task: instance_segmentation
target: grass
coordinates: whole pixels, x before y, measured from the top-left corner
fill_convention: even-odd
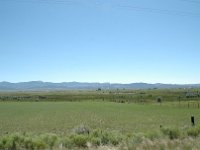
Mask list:
[[[119,150],[155,150],[159,149],[164,150],[170,150],[179,149],[188,150],[192,149],[197,150],[200,148],[200,142],[199,144],[200,136],[193,138],[189,136],[185,135],[186,131],[179,132],[178,130],[170,129],[169,128],[164,131],[157,133],[156,132],[149,134],[135,134],[131,135],[108,131],[96,130],[91,130],[90,134],[84,134],[86,133],[78,134],[74,133],[66,135],[49,134],[31,134],[25,133],[21,134],[19,133],[11,134],[7,134],[0,137],[0,150],[20,150],[24,149],[29,150],[66,150],[70,149],[75,150],[90,149],[94,150],[95,149],[102,149],[106,150],[108,149]]]
[[[150,150],[157,149],[200,149],[200,145],[198,141],[200,138],[200,119],[199,115],[200,109],[198,109],[199,103],[199,96],[190,98],[186,98],[185,93],[185,89],[164,90],[152,89],[147,90],[122,90],[100,91],[73,91],[29,92],[0,92],[0,149],[11,149],[15,150],[22,149],[28,149],[32,150],[37,149],[50,149],[54,150],[77,149],[102,149],[134,150],[135,149],[141,150],[146,149]],[[196,126],[191,126],[191,116],[195,116],[195,122]],[[190,89],[190,92],[197,93],[198,89]],[[157,102],[159,96],[163,101]]]
[[[122,89],[100,90],[102,91],[88,90],[77,90],[49,91],[19,91],[21,92],[13,91],[0,91],[0,101],[70,101],[70,102],[91,100],[92,101],[101,101],[122,102],[151,102],[155,101],[156,102],[158,98],[162,98],[160,99],[165,102],[168,101],[174,102],[175,101],[186,101],[191,100],[200,101],[200,89],[196,89],[190,88],[192,89],[154,89],[138,90]]]
[[[18,132],[48,133],[49,132],[59,134],[66,134],[70,132],[73,128],[82,124],[87,124],[90,128],[94,129],[98,128],[106,130],[115,130],[126,133],[133,132],[146,132],[152,130],[158,130],[160,126],[173,127],[183,128],[191,125],[190,120],[191,115],[194,115],[196,123],[198,123],[200,119],[199,116],[199,109],[195,108],[179,107],[173,103],[168,103],[160,105],[158,104],[138,104],[130,103],[132,104],[124,103],[126,104],[107,102],[0,102],[0,134]]]

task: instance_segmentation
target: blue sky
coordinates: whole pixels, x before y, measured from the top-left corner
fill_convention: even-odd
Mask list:
[[[0,81],[6,81],[15,82],[39,80],[45,81],[58,82],[78,81],[81,82],[100,82],[123,83],[139,82],[158,83],[200,83],[200,71],[199,67],[200,61],[200,1],[196,0],[111,0],[0,0]]]

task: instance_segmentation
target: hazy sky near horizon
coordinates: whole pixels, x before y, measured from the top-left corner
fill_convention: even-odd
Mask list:
[[[15,82],[39,80],[54,82],[74,81],[85,82],[101,82],[124,83],[137,82],[160,83],[200,83],[200,1],[198,0],[96,0],[0,0],[0,81],[6,81]]]

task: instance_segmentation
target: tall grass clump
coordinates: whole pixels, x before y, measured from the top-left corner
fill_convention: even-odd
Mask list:
[[[177,128],[161,128],[161,132],[165,135],[169,137],[169,139],[173,140],[174,139],[178,139],[181,135],[181,133],[179,129]]]
[[[89,140],[88,136],[84,135],[71,135],[73,136],[69,136],[71,137],[69,138],[75,147],[79,147],[86,148],[87,146],[88,138]]]
[[[45,144],[46,143],[48,146],[50,150],[51,150],[55,147],[54,146],[58,145],[58,136],[55,134],[46,134],[42,135],[38,138],[41,138],[42,142],[43,140]]]
[[[122,135],[122,134],[115,132],[101,131],[103,130],[98,129],[96,130],[94,130],[90,136],[91,140],[91,143],[96,146],[103,145],[113,145],[115,146],[119,144],[124,138]]]
[[[48,149],[52,150],[54,147],[56,143],[58,138],[57,135],[47,134],[42,135],[26,134],[14,133],[16,134],[5,135],[1,136],[0,139],[0,149],[5,150],[19,150],[24,149],[29,150],[42,149]]]
[[[6,135],[0,138],[0,148],[3,149],[12,149],[14,150],[19,149],[24,142],[24,137],[19,134],[9,134],[11,135]]]
[[[195,137],[199,136],[200,134],[200,125],[193,127],[187,130],[187,132],[188,136]]]

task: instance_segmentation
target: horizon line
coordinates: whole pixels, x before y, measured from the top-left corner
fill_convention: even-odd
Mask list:
[[[77,81],[66,81],[58,82],[48,81],[36,80],[32,80],[30,81],[20,81],[16,82],[4,81],[0,81],[0,83],[6,82],[7,83],[14,83],[12,84],[23,83],[35,82],[50,83],[55,83],[59,84],[64,83],[86,83],[90,84],[94,83],[103,84],[107,83],[108,84],[162,84],[177,85],[196,85],[200,84],[200,83],[169,83],[157,82],[153,83],[149,82],[140,82],[142,81],[138,82],[130,82],[126,83],[118,82],[95,82],[97,81],[93,82]]]

